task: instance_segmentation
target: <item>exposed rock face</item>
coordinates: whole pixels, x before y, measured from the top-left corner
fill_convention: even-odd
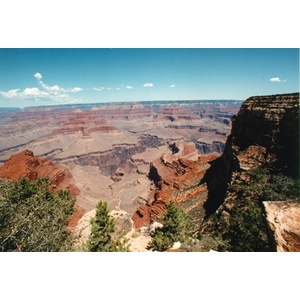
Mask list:
[[[214,141],[210,144],[203,142],[198,142],[196,143],[196,147],[199,151],[199,153],[203,155],[207,154],[214,153],[222,154],[224,150],[225,145],[223,142],[219,141]]]
[[[206,173],[203,180],[208,185],[208,197],[204,206],[206,214],[201,230],[201,234],[212,234],[205,228],[215,222],[209,217],[216,212],[219,219],[228,220],[231,210],[234,205],[234,198],[226,198],[228,186],[240,182],[246,182],[245,172],[255,167],[266,166],[276,172],[299,179],[299,93],[252,97],[246,100],[242,105],[238,115],[232,118],[232,130],[226,142],[224,151],[221,157],[211,163],[211,167]],[[274,244],[277,251],[300,251],[299,244],[299,232],[297,228],[300,228],[299,211],[299,205],[291,202],[264,202],[268,218],[268,222]]]
[[[267,222],[274,248],[279,252],[300,252],[300,202],[263,202],[267,217]]]
[[[103,117],[94,111],[92,112],[76,112],[72,114],[60,114],[57,126],[59,127],[53,130],[52,135],[63,134],[70,134],[78,132],[82,133],[83,137],[87,139],[90,138],[90,134],[95,132],[106,133],[117,131],[115,127],[107,123],[105,119],[101,118]]]
[[[147,204],[139,207],[132,217],[135,227],[139,228],[155,221],[159,216],[165,212],[166,204],[172,201],[178,204],[182,203],[185,208],[191,215],[193,210],[197,211],[198,217],[203,211],[202,206],[206,198],[207,186],[200,183],[206,171],[210,166],[208,162],[216,158],[216,156],[211,155],[198,158],[196,161],[180,158],[175,155],[169,155],[165,154],[159,159],[152,162],[150,168],[149,177],[153,182],[155,187],[149,197]]]
[[[71,195],[76,196],[79,192],[78,188],[74,185],[74,181],[71,174],[69,170],[66,166],[56,165],[49,160],[45,158],[36,158],[31,151],[27,150],[11,156],[9,160],[2,166],[0,168],[0,178],[16,181],[23,177],[27,178],[29,180],[34,180],[41,177],[48,177],[52,183],[52,187],[54,190],[59,189],[66,189],[70,190]]]
[[[250,146],[256,146],[255,152],[262,152],[259,161],[262,163],[268,163],[272,162],[276,163],[276,167],[281,169],[283,172],[287,172],[294,177],[299,177],[299,93],[290,94],[250,97],[242,105],[237,117],[233,119],[231,138],[229,138],[229,144],[236,154],[239,161],[251,159],[251,152]],[[243,162],[239,165],[243,169]]]
[[[233,172],[239,172],[246,171],[254,167],[272,164],[274,168],[283,173],[299,179],[299,93],[288,94],[256,97],[249,97],[242,105],[238,115],[233,117],[231,134],[228,136],[222,156],[217,160],[213,162],[204,179],[208,183],[209,196],[205,206],[207,215],[213,213],[224,201],[228,184],[230,184]]]

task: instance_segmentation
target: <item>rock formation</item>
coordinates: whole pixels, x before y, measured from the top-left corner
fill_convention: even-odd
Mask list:
[[[253,163],[253,158],[259,164],[274,162],[276,168],[294,177],[299,177],[299,93],[292,94],[288,94],[265,96],[249,97],[243,104],[237,116],[233,121],[231,136],[228,140],[237,157],[241,169],[249,168],[243,163],[248,160]],[[262,153],[258,158],[258,152]]]
[[[295,178],[299,178],[299,93],[254,97],[250,97],[243,103],[237,116],[233,116],[231,134],[228,136],[222,156],[217,160],[213,162],[210,169],[205,176],[209,191],[209,198],[205,205],[206,210],[208,215],[214,212],[224,200],[227,188],[231,181],[233,172],[242,172],[258,166],[271,165],[278,171]]]
[[[228,222],[231,210],[235,205],[234,194],[227,192],[228,187],[238,183],[246,184],[248,179],[246,172],[252,169],[265,166],[274,174],[282,174],[299,180],[299,93],[251,97],[243,103],[239,112],[232,120],[232,130],[226,142],[224,151],[221,157],[211,163],[211,167],[206,173],[203,180],[208,186],[208,198],[204,205],[206,213],[201,230],[202,234],[213,234],[211,225],[215,222],[210,216],[216,214],[219,221]],[[278,202],[268,202],[264,203],[267,216],[269,231],[274,248],[278,251],[300,251],[299,242],[299,205],[292,201]]]
[[[7,162],[2,166],[0,168],[0,178],[5,179],[16,181],[23,177],[27,178],[29,180],[34,180],[41,177],[48,177],[52,183],[51,187],[55,190],[60,189],[65,189],[69,190],[72,196],[76,196],[79,192],[78,188],[74,185],[74,181],[72,176],[69,170],[66,166],[58,165],[53,164],[51,161],[45,158],[39,158],[35,157],[31,151],[26,150],[11,156]]]
[[[210,166],[209,161],[213,160],[217,157],[213,155],[200,157],[196,160],[178,158],[178,155],[164,154],[158,159],[152,162],[150,166],[149,177],[153,182],[154,185],[152,193],[150,194],[146,205],[140,206],[132,216],[133,221],[136,228],[139,228],[155,221],[166,210],[166,204],[172,201],[178,204],[182,203],[191,215],[193,210],[197,211],[198,215],[203,211],[202,206],[206,198],[207,186],[200,183],[205,173]]]
[[[266,213],[266,217],[270,236],[272,242],[272,246],[279,252],[300,252],[300,202],[288,201],[282,202],[263,202]]]

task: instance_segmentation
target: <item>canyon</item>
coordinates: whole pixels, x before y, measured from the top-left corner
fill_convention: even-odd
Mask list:
[[[29,107],[22,109],[2,109],[0,113],[1,117],[0,130],[0,166],[6,164],[10,157],[26,150],[31,151],[35,158],[49,159],[53,164],[67,167],[79,192],[77,196],[77,206],[85,213],[95,208],[96,203],[101,200],[106,201],[111,209],[119,209],[133,214],[138,206],[147,202],[149,195],[155,187],[152,181],[148,177],[151,163],[161,157],[164,153],[171,154],[175,151],[179,152],[180,157],[195,160],[200,156],[209,154],[220,155],[223,151],[227,136],[230,131],[231,118],[240,109],[241,101],[160,101],[129,103],[117,103]]]
[[[244,101],[160,101],[129,103],[116,103],[81,105],[68,105],[52,107],[38,107],[1,111],[2,120],[0,124],[0,177],[14,179],[19,176],[14,174],[40,174],[38,169],[26,170],[29,165],[51,165],[57,170],[64,170],[63,183],[72,187],[76,200],[77,213],[70,223],[70,227],[82,242],[87,238],[90,217],[94,215],[96,203],[101,200],[107,202],[115,218],[120,221],[133,245],[132,251],[144,251],[149,238],[148,226],[156,224],[169,202],[173,201],[188,214],[193,224],[192,232],[196,235],[210,236],[214,233],[213,228],[216,215],[227,222],[234,204],[229,196],[228,188],[240,180],[246,182],[246,172],[261,166],[270,166],[279,172],[299,179],[299,93],[251,97]],[[300,251],[298,226],[299,212],[299,202],[287,200],[284,206],[273,204],[268,201],[264,203],[269,231],[275,251]],[[285,212],[294,213],[293,221],[286,223],[288,217],[276,218],[271,216],[281,216]],[[49,170],[41,174],[55,178],[55,172]],[[293,237],[292,247],[287,247],[287,238]],[[22,167],[19,173],[13,166],[26,165],[26,169]],[[289,226],[277,224],[281,220]],[[286,230],[282,234],[277,230]],[[32,164],[32,160],[39,161]]]

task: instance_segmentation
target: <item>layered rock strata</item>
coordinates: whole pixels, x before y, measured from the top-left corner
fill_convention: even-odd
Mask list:
[[[201,181],[207,170],[210,167],[209,162],[217,157],[213,155],[200,157],[196,160],[182,159],[175,155],[164,154],[158,159],[152,162],[150,166],[149,177],[152,181],[154,186],[146,204],[139,207],[133,215],[132,217],[135,227],[138,228],[154,222],[165,212],[166,206],[171,200],[178,204],[182,204],[184,209],[192,215],[196,214],[198,218],[204,217],[202,206],[207,196],[207,188],[205,184],[201,184]]]
[[[51,187],[55,190],[60,189],[66,189],[70,191],[71,195],[75,196],[79,194],[78,188],[74,185],[74,181],[69,169],[65,166],[53,164],[51,161],[45,158],[39,158],[35,157],[31,151],[27,150],[11,156],[7,162],[4,165],[0,167],[0,178],[5,179],[16,181],[23,177],[27,178],[29,180],[34,180],[38,178],[44,177],[48,177],[52,183]]]
[[[231,136],[228,138],[227,152],[233,150],[238,160],[241,169],[247,169],[248,167],[244,162],[248,160],[253,161],[253,155],[257,157],[257,152],[261,152],[262,155],[256,160],[258,164],[275,162],[277,168],[283,172],[294,177],[299,177],[299,93],[264,96],[251,97],[246,100],[241,107],[237,117],[233,119]]]
[[[223,203],[226,194],[227,188],[231,181],[233,172],[241,172],[249,170],[254,167],[268,165],[277,171],[295,178],[299,178],[299,92],[290,94],[250,97],[243,103],[238,114],[232,118],[232,127],[231,134],[228,136],[222,156],[217,160],[213,162],[204,179],[208,183],[209,196],[205,206],[207,216],[211,214]]]
[[[228,187],[239,182],[246,182],[246,171],[259,167],[265,166],[273,172],[286,175],[299,180],[299,92],[289,94],[249,97],[242,105],[238,115],[232,118],[232,130],[226,142],[224,151],[221,157],[211,163],[211,167],[206,173],[203,180],[208,185],[208,198],[204,205],[206,213],[201,229],[202,234],[213,234],[209,229],[214,222],[210,216],[215,213],[221,219],[228,220],[231,210],[234,206],[234,198],[226,198]],[[299,244],[299,204],[289,201],[284,202],[264,202],[265,209],[267,214],[267,221],[272,242],[276,251],[300,251]]]

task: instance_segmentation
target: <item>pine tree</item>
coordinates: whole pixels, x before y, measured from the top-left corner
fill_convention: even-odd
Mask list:
[[[109,213],[110,212],[106,202],[99,201],[96,206],[96,213],[95,218],[92,218],[91,223],[92,226],[90,235],[87,242],[84,246],[85,249],[90,252],[129,252],[129,245],[127,245],[127,240],[121,237],[113,237],[113,233],[114,233],[116,229],[116,225],[115,220]]]
[[[182,210],[172,201],[167,204],[167,208],[166,213],[162,216],[160,220],[163,225],[163,227],[156,229],[151,240],[148,245],[148,249],[151,249],[155,251],[165,251],[172,247],[173,243],[178,241],[182,243],[188,238],[188,231],[191,225],[189,221],[186,213]]]
[[[48,252],[69,251],[71,248],[71,239],[67,227],[70,216],[74,213],[74,208],[75,198],[72,198],[67,190],[62,190],[55,193],[50,189],[51,182],[46,178],[40,178],[32,181],[22,178],[17,182],[0,181],[0,251],[6,252],[11,251],[34,252]]]

